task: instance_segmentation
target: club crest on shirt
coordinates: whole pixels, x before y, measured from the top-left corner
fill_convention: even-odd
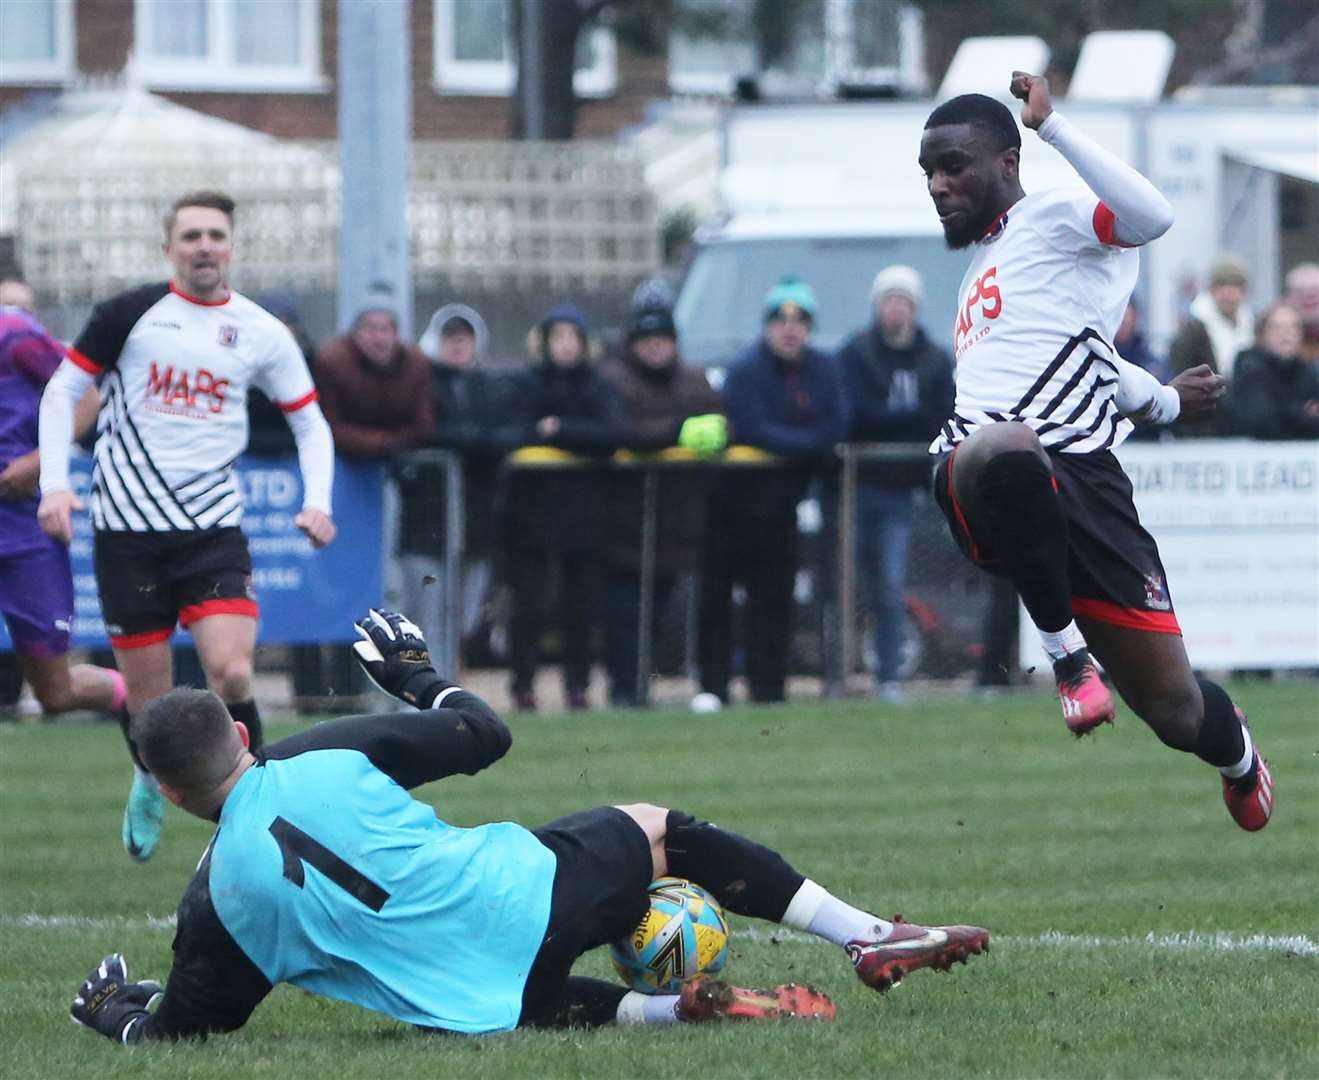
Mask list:
[[[218,339],[220,344],[227,347],[236,347],[238,340],[238,328],[228,324],[219,326]]]
[[[1157,573],[1146,573],[1144,577],[1145,583],[1145,606],[1151,610],[1166,611],[1171,610],[1171,603],[1163,576]]]
[[[988,244],[993,242],[1000,238],[1005,231],[1008,221],[1009,214],[1005,211],[992,223],[981,238],[979,242],[983,244]]]

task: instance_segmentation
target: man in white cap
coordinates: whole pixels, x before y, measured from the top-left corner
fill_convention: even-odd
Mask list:
[[[840,349],[839,362],[851,419],[849,442],[925,443],[935,435],[953,406],[954,388],[951,357],[931,341],[916,319],[923,296],[922,277],[910,266],[893,265],[878,272],[871,289],[872,318],[869,325],[853,333]],[[880,696],[893,704],[902,701],[901,649],[904,621],[904,593],[913,511],[913,491],[926,483],[927,468],[921,460],[910,465],[899,462],[874,463],[860,472],[857,496],[858,559],[866,604],[875,621],[876,680]]]

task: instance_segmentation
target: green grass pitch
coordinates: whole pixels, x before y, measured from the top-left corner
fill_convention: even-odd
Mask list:
[[[1048,693],[984,700],[938,696],[899,706],[817,703],[698,716],[674,712],[513,718],[514,746],[507,758],[482,776],[449,780],[420,790],[446,820],[463,825],[504,818],[534,824],[587,805],[644,800],[680,807],[762,840],[838,894],[885,915],[898,910],[915,921],[969,921],[992,928],[993,951],[948,975],[923,971],[883,998],[863,988],[835,947],[735,917],[728,977],[745,984],[807,980],[830,992],[840,1006],[838,1023],[727,1025],[429,1039],[387,1019],[281,986],[240,1033],[199,1044],[124,1049],[68,1023],[67,1008],[80,979],[109,951],[123,950],[133,975],[163,977],[168,969],[172,910],[209,834],[208,826],[171,809],[161,850],[150,864],[134,865],[119,847],[120,816],[130,774],[114,725],[5,726],[0,738],[0,1073],[16,1078],[445,1077],[1314,1077],[1319,1076],[1319,683],[1286,681],[1233,686],[1273,764],[1278,787],[1276,820],[1257,836],[1239,832],[1222,807],[1217,775],[1197,760],[1165,750],[1129,712],[1085,742],[1069,738]],[[608,976],[603,952],[585,957],[577,970]],[[272,716],[274,738],[295,729]]]

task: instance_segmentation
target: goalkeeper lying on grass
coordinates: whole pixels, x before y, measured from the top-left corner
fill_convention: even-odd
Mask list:
[[[924,927],[881,919],[838,900],[763,846],[679,811],[643,804],[586,810],[533,830],[506,821],[468,829],[449,826],[407,790],[456,773],[474,774],[502,757],[512,743],[508,728],[482,700],[436,675],[418,628],[399,614],[374,610],[360,622],[355,654],[374,682],[419,710],[334,720],[250,753],[246,730],[211,692],[178,688],[153,701],[132,720],[132,740],[169,799],[188,812],[220,824],[179,904],[173,966],[166,985],[130,982],[123,956],[108,956],[83,984],[71,1008],[74,1020],[124,1043],[238,1029],[277,982],[287,982],[427,1028],[474,1034],[527,1026],[652,1023],[783,1016],[833,1018],[835,1006],[818,990],[790,985],[753,992],[701,977],[675,995],[643,995],[603,981],[569,975],[574,961],[589,949],[629,935],[649,907],[648,883],[670,874],[700,882],[729,910],[805,930],[843,947],[864,983],[882,991],[919,967],[942,968],[987,949],[989,934],[974,926]]]

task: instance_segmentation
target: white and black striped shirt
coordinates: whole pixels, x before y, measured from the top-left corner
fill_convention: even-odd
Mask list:
[[[317,399],[305,359],[285,325],[256,304],[235,292],[222,302],[208,303],[184,295],[167,282],[133,289],[98,305],[68,357],[86,373],[102,378],[102,405],[98,423],[90,507],[94,526],[101,531],[187,531],[240,524],[243,498],[232,467],[249,438],[246,399],[249,386],[258,386],[287,413],[302,409]]]
[[[1022,421],[1034,430],[1045,447],[1055,452],[1086,453],[1112,449],[1127,437],[1133,425],[1118,412],[1118,357],[1111,343],[1136,282],[1140,254],[1119,244],[1113,235],[1114,215],[1094,194],[1084,189],[1054,189],[1025,197],[1009,209],[976,245],[974,258],[961,284],[955,332],[956,398],[953,412],[930,447],[931,453],[945,453],[979,427],[995,422]]]

